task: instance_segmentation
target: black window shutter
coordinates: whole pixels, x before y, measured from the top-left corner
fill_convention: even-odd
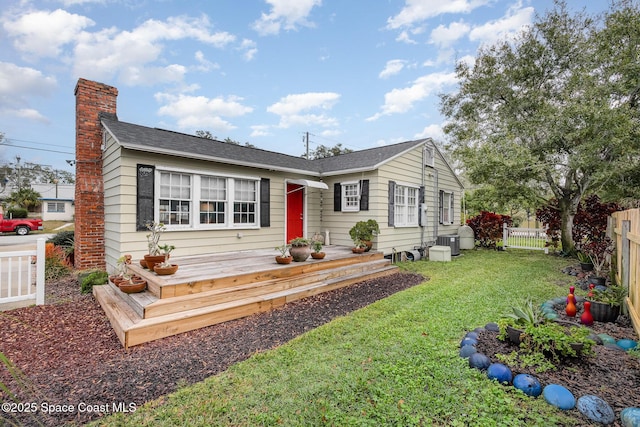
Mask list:
[[[425,203],[425,186],[421,186],[419,187],[418,200],[418,224],[423,225],[421,224],[426,224],[426,218],[422,218],[425,214],[423,211],[421,204]]]
[[[154,188],[155,166],[149,165],[137,164],[136,171],[137,169],[136,220],[136,230],[139,231],[147,230],[147,224],[154,221]]]
[[[341,205],[342,198],[341,191],[341,184],[339,183],[335,183],[334,186],[334,211],[338,212],[342,210]]]
[[[454,194],[453,191],[450,195],[450,203],[449,218],[449,222],[450,224],[454,224],[455,216],[455,210],[454,205],[455,207],[454,200]]]
[[[389,181],[388,184],[388,226],[393,227],[394,225],[395,209],[394,211],[395,195],[395,181]]]
[[[360,203],[359,208],[361,211],[365,211],[369,210],[369,180],[361,180],[360,183]]]
[[[443,203],[444,193],[441,189],[439,192],[439,223],[442,224],[443,224],[443,207],[444,209]]]
[[[270,179],[266,178],[262,178],[260,182],[260,227],[270,227]]]

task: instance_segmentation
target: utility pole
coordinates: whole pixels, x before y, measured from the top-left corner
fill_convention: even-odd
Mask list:
[[[310,156],[309,149],[309,132],[306,132],[306,158],[309,159],[309,154]]]

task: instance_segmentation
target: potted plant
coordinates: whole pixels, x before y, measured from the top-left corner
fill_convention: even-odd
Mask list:
[[[521,353],[516,353],[514,362],[523,366],[537,365],[548,368],[553,364],[547,359],[559,360],[560,357],[575,357],[581,354],[589,354],[594,343],[588,337],[590,330],[586,328],[549,320],[542,309],[534,304],[529,300],[524,305],[512,307],[512,312],[500,319],[498,323],[500,330],[498,338],[502,340],[508,339],[519,346]]]
[[[302,262],[306,260],[310,255],[311,251],[310,246],[310,241],[307,239],[302,237],[298,237],[289,241],[290,247],[289,252],[293,258],[293,261],[298,262]]]
[[[135,275],[130,272],[128,267],[131,263],[132,257],[130,254],[125,254],[118,259],[117,264],[117,273],[108,278],[123,292],[128,293],[135,293],[144,291],[148,282],[139,276]]]
[[[360,254],[364,253],[366,249],[367,245],[363,241],[358,238],[354,238],[353,241],[354,245],[351,249],[353,253]]]
[[[153,268],[154,272],[159,275],[167,275],[174,274],[178,269],[178,264],[173,264],[169,261],[170,253],[175,249],[174,245],[165,244],[158,247],[163,251],[164,260],[160,263],[155,264]]]
[[[165,225],[162,223],[149,222],[146,226],[150,232],[147,236],[148,246],[148,254],[144,256],[144,261],[145,259],[148,268],[153,271],[155,264],[163,262],[165,258],[161,251],[159,241],[162,234],[166,229]]]
[[[313,252],[311,254],[312,258],[317,259],[322,259],[326,256],[325,252],[322,251],[323,245],[322,241],[317,240],[313,240],[311,243],[312,248]]]
[[[284,244],[280,246],[275,248],[275,250],[279,251],[280,253],[281,254],[276,256],[275,259],[278,264],[290,264],[293,259],[293,257],[289,254],[288,253],[290,248],[290,244]]]
[[[585,272],[592,271],[594,267],[594,266],[589,256],[585,253],[581,251],[577,251],[577,257],[581,267],[582,271]]]
[[[367,251],[371,249],[373,237],[380,232],[379,226],[376,220],[372,219],[369,219],[365,221],[359,221],[350,229],[349,234],[352,240],[358,239],[366,244]]]
[[[604,275],[605,270],[608,268],[609,258],[613,252],[615,247],[614,242],[608,237],[603,237],[601,238],[596,238],[588,240],[584,245],[583,243],[581,250],[588,256],[592,263],[595,276],[591,278],[591,282],[597,285],[603,285],[606,283],[606,279]]]
[[[594,288],[587,299],[591,304],[590,310],[594,321],[607,322],[614,322],[617,318],[619,316],[621,307],[627,295],[627,291],[623,286],[617,285],[613,285],[602,289]]]

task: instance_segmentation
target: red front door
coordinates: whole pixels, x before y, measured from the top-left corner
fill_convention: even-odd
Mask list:
[[[303,237],[304,227],[303,209],[304,193],[304,187],[296,184],[287,184],[287,211],[286,215],[287,219],[286,230],[287,242],[297,237]]]

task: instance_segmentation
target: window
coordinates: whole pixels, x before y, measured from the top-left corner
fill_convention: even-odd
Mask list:
[[[63,202],[47,202],[47,212],[52,213],[64,213],[65,211],[65,203]]]
[[[424,149],[424,158],[425,166],[434,167],[434,147],[432,146],[425,146]]]
[[[227,186],[226,179],[217,177],[210,177],[202,176],[201,181],[200,210],[200,224],[224,224],[227,202]]]
[[[341,183],[342,207],[342,211],[360,211],[360,189],[359,182],[347,183]]]
[[[256,179],[203,175],[164,171],[159,171],[158,202],[158,220],[170,228],[174,226],[178,228],[190,227],[195,228],[228,228],[236,226],[259,226],[259,199],[260,181]]]
[[[396,184],[394,192],[394,226],[414,226],[418,225],[418,188]]]
[[[256,224],[257,200],[257,181],[242,179],[234,179],[234,224]]]
[[[160,172],[160,181],[159,221],[167,225],[189,225],[191,213],[191,188],[192,184],[191,175],[178,173]]]
[[[449,225],[453,224],[454,218],[454,197],[452,192],[444,191],[440,191],[440,223],[444,225]]]

